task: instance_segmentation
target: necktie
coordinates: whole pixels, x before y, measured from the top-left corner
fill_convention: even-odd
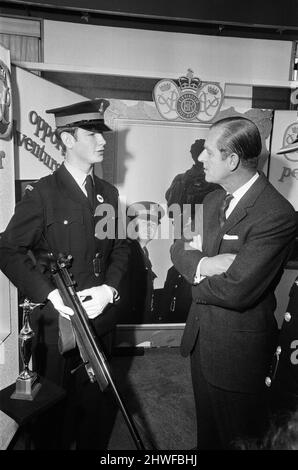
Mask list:
[[[227,193],[223,201],[219,211],[219,223],[221,228],[222,228],[226,220],[226,212],[232,199],[233,199],[233,195]]]
[[[87,194],[88,199],[92,209],[94,209],[95,201],[95,191],[93,181],[91,175],[87,175],[85,182],[85,186]]]

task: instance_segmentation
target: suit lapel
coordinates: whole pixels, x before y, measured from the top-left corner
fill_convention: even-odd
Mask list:
[[[219,222],[217,225],[218,228],[217,235],[215,238],[213,247],[211,252],[218,253],[219,249],[224,234],[230,230],[238,224],[242,220],[247,216],[247,209],[253,206],[260,195],[264,190],[268,182],[266,178],[262,172],[260,172],[260,176],[255,182],[249,189],[241,199],[226,221],[222,228],[219,227]]]

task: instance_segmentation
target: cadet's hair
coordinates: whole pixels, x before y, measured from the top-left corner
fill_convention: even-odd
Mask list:
[[[222,131],[217,143],[217,146],[221,153],[224,159],[232,153],[237,154],[243,166],[249,168],[256,168],[258,163],[258,158],[261,152],[262,148],[261,136],[257,127],[251,120],[241,117],[228,117],[214,123],[210,128],[219,129]]]
[[[61,127],[57,128],[55,132],[57,137],[57,140],[61,146],[63,155],[65,155],[66,151],[66,148],[61,138],[61,134],[64,132],[66,132],[72,135],[76,140],[78,127],[70,126],[63,126],[65,127]]]

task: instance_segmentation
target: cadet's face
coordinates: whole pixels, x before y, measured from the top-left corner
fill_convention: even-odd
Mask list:
[[[103,158],[104,149],[106,142],[102,134],[80,128],[78,128],[75,142],[73,147],[73,151],[76,155],[77,159],[90,165],[95,163],[102,162]]]
[[[220,184],[222,185],[231,174],[229,164],[229,157],[223,160],[222,155],[220,151],[217,146],[218,140],[221,134],[221,129],[211,129],[208,134],[204,145],[205,149],[199,156],[198,161],[202,162],[204,167],[205,177],[206,181],[209,182]]]

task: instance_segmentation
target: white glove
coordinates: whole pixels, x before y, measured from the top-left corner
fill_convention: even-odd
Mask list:
[[[200,235],[198,234],[194,236],[192,240],[189,244],[190,247],[196,250],[202,251],[202,240]]]
[[[113,302],[113,292],[112,288],[104,284],[103,285],[87,289],[77,292],[78,295],[87,314],[90,319],[94,319],[100,314],[101,314],[104,309],[108,304]],[[84,301],[87,296],[93,297],[90,300]]]
[[[73,315],[74,313],[72,309],[65,305],[58,289],[55,289],[49,293],[47,298],[51,301],[54,307],[59,313],[61,316],[69,320],[70,320],[69,316]]]

